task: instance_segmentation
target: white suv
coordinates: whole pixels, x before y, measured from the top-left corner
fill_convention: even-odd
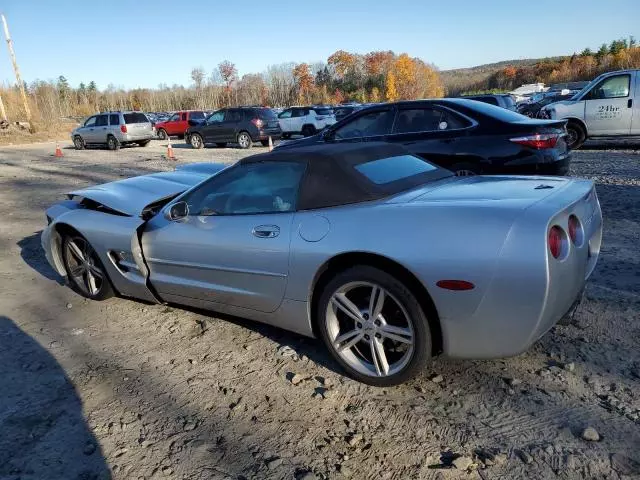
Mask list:
[[[292,107],[285,110],[278,115],[278,120],[282,134],[281,138],[285,139],[295,134],[301,134],[306,137],[313,135],[326,127],[336,123],[336,119],[333,110],[328,107]]]

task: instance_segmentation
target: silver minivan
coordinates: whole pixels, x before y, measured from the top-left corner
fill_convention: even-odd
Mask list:
[[[147,116],[143,112],[128,111],[122,112],[116,111],[114,112],[103,112],[92,116],[85,120],[83,124],[71,133],[71,138],[76,149],[81,150],[88,145],[106,145],[109,150],[115,150],[124,145],[136,143],[141,146],[147,146],[155,134],[152,124]]]
[[[568,120],[567,127],[567,142],[570,148],[574,149],[580,147],[587,138],[616,139],[623,139],[633,137],[640,137],[640,70],[625,70],[605,73],[596,78],[587,85],[571,99],[549,104],[541,110],[540,116],[544,118]]]

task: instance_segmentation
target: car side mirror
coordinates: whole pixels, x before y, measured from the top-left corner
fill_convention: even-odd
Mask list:
[[[187,202],[181,201],[172,205],[169,210],[168,215],[168,219],[172,221],[183,219],[189,215],[189,208]]]

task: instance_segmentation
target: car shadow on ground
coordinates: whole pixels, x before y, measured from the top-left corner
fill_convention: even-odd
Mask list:
[[[42,479],[57,478],[90,479],[109,479],[111,476],[99,444],[84,419],[82,403],[75,388],[62,367],[49,352],[17,326],[12,319],[0,315],[0,388],[3,393],[0,400],[0,478],[25,478]]]
[[[42,231],[38,231],[29,236],[24,238],[17,242],[17,244],[20,248],[20,255],[26,264],[43,276],[48,279],[54,281],[60,285],[64,285],[65,283],[63,279],[49,264],[42,249],[41,242],[41,235]]]

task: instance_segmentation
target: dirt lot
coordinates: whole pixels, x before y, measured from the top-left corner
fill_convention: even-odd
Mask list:
[[[44,225],[44,209],[71,189],[147,172],[173,168],[174,163],[162,157],[165,145],[156,141],[146,148],[127,148],[115,153],[101,150],[75,151],[64,145],[64,159],[53,158],[54,143],[6,147],[0,149],[0,366],[0,479],[94,479],[325,478],[438,479],[557,478],[640,478],[640,151],[633,149],[590,148],[574,153],[573,174],[596,180],[605,218],[605,234],[601,258],[572,326],[556,327],[527,353],[515,358],[492,361],[453,361],[439,357],[421,377],[407,385],[389,389],[370,388],[345,378],[318,343],[283,331],[239,319],[219,319],[196,312],[116,298],[102,303],[85,301],[66,287],[44,259],[38,235]],[[189,150],[175,144],[178,162],[235,160],[247,152],[234,149]],[[595,428],[599,441],[583,440],[584,429]],[[294,373],[304,379],[295,385],[290,381]]]

